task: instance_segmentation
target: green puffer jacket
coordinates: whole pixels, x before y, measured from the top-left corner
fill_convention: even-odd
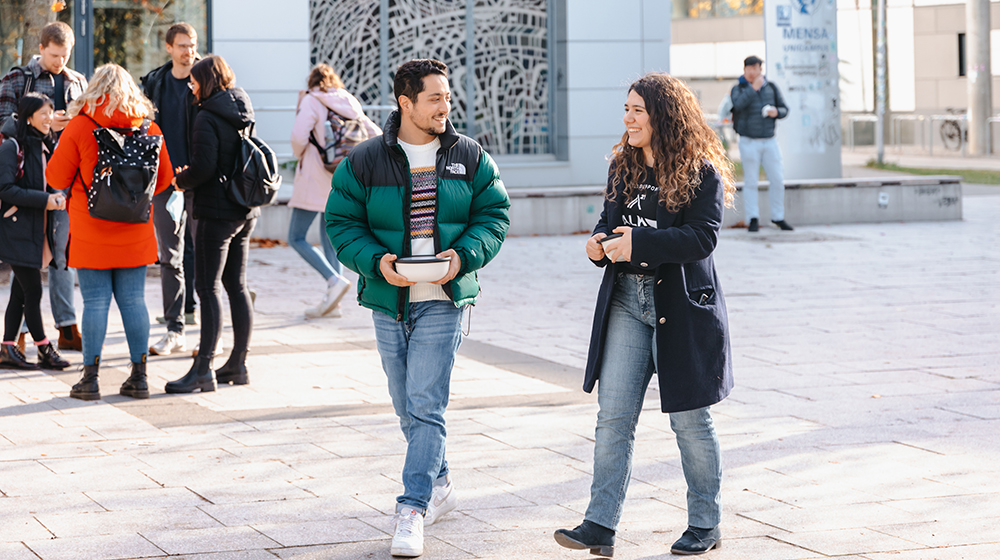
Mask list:
[[[407,320],[409,289],[389,285],[379,270],[380,258],[388,252],[403,257],[410,256],[410,206],[412,185],[409,164],[397,137],[401,118],[397,110],[389,116],[382,136],[370,139],[354,148],[335,171],[325,213],[326,230],[341,263],[359,274],[358,300],[363,306],[385,313],[399,321]],[[509,228],[509,199],[494,162],[477,142],[456,132],[449,120],[444,133],[440,135],[441,147],[436,156],[437,194],[434,237],[435,252],[454,248],[460,258],[461,268],[457,276],[443,287],[456,305],[474,304],[480,290],[476,271],[486,265],[498,252]]]

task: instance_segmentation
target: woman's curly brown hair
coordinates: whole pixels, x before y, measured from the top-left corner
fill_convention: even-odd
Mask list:
[[[718,171],[724,186],[724,201],[726,206],[732,207],[735,190],[733,167],[718,136],[706,122],[696,97],[681,81],[665,73],[650,73],[631,84],[629,92],[635,91],[643,99],[652,130],[651,139],[659,198],[669,212],[675,212],[691,202],[700,183],[700,176],[704,166],[709,163]],[[646,177],[646,165],[643,150],[629,145],[627,130],[618,144],[614,146],[611,158],[616,184],[625,184],[625,199],[629,200],[633,191]],[[613,199],[614,191],[609,191],[606,196]]]

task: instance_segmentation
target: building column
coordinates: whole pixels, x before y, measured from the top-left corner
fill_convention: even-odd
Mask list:
[[[992,78],[990,54],[990,0],[967,0],[966,9],[966,35],[968,106],[968,153],[975,155],[983,155],[987,153],[988,120],[992,115],[992,97],[991,86]]]

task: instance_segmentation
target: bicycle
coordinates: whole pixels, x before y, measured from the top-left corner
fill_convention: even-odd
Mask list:
[[[954,151],[959,151],[964,143],[968,141],[968,133],[961,124],[964,119],[949,119],[942,122],[940,129],[940,133],[943,146],[947,149]],[[950,115],[959,115],[965,117],[966,111],[962,109],[949,108],[945,108],[945,112]]]

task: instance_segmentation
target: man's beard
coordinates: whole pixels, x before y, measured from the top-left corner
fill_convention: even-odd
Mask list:
[[[426,133],[430,135],[434,135],[435,136],[443,134],[447,126],[446,122],[440,131],[434,129],[430,127],[421,129]]]

